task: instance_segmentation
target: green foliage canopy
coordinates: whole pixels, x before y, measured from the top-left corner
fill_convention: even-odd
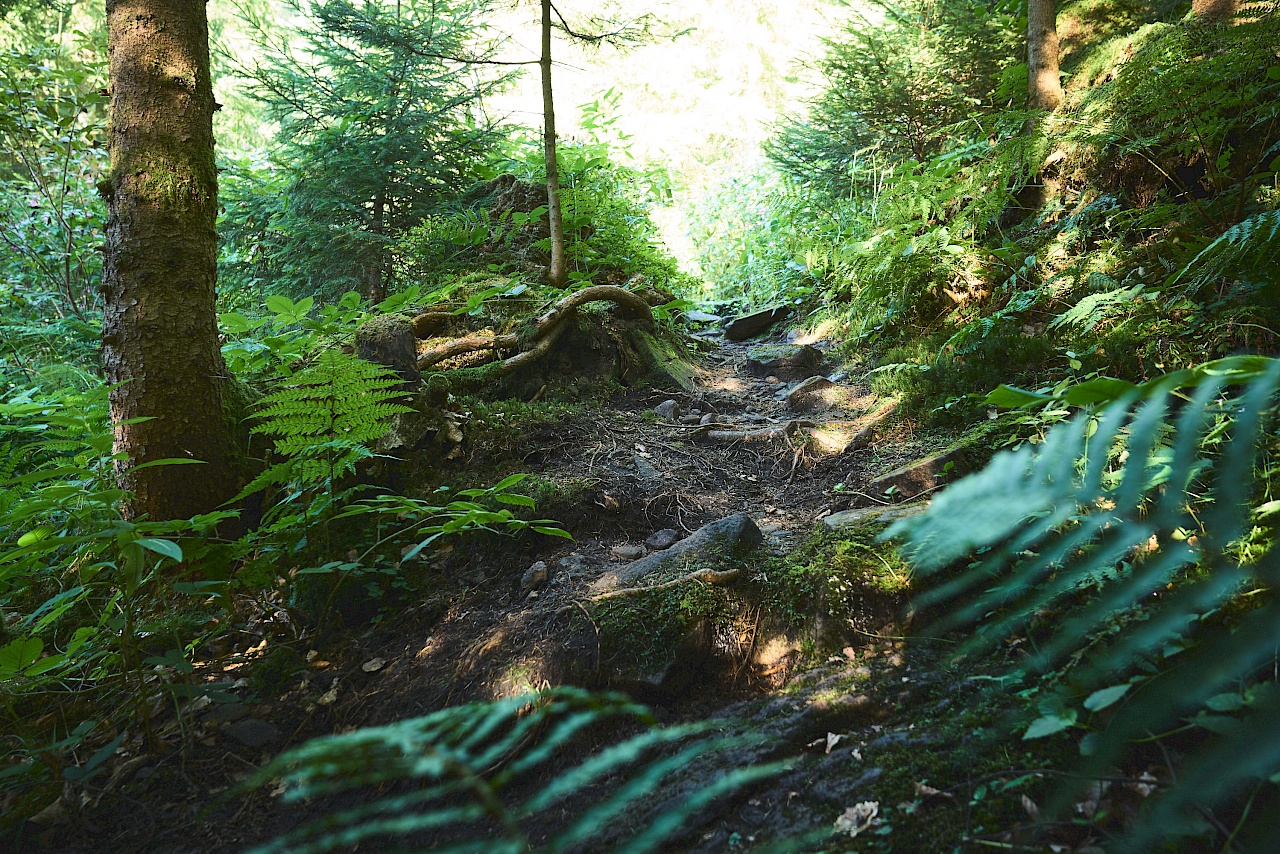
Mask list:
[[[373,295],[385,290],[392,269],[387,256],[393,237],[414,224],[467,183],[497,142],[495,126],[482,112],[483,99],[502,86],[506,77],[483,64],[493,52],[478,21],[489,0],[469,0],[356,3],[349,0],[315,0],[305,10],[292,0],[287,5],[302,22],[296,36],[283,35],[275,22],[244,9],[262,59],[240,72],[254,81],[254,93],[279,125],[278,146],[268,164],[235,164],[225,188],[226,213],[223,231],[234,256],[228,272],[241,281],[255,275],[274,290],[300,295],[336,296],[350,289]]]

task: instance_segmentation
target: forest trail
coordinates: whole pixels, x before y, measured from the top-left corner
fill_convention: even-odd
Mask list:
[[[550,552],[540,551],[532,566],[493,556],[505,565],[484,575],[498,579],[456,601],[422,634],[401,635],[366,650],[370,659],[384,660],[379,692],[412,696],[412,709],[389,703],[360,723],[380,723],[465,701],[497,699],[564,682],[563,646],[571,643],[568,617],[592,602],[598,579],[697,531],[702,526],[742,512],[750,516],[763,535],[762,555],[786,556],[826,517],[853,504],[888,504],[886,498],[867,495],[861,485],[929,450],[930,441],[889,425],[892,406],[828,361],[824,342],[791,333],[790,340],[744,343],[703,337],[693,387],[681,394],[656,391],[629,394],[556,428],[552,447],[541,434],[536,439],[538,465],[527,468],[534,475],[587,486],[577,513],[563,521],[576,540]],[[597,650],[590,650],[592,679],[607,681]],[[768,683],[781,685],[786,675],[773,673]],[[356,692],[348,702],[365,705]],[[819,390],[804,395],[806,382]]]
[[[699,338],[694,386],[681,394],[631,391],[529,440],[529,473],[581,485],[579,513],[560,520],[575,536],[573,544],[538,537],[519,551],[503,543],[474,552],[472,539],[440,550],[463,581],[441,599],[420,602],[326,653],[309,652],[302,668],[287,668],[258,700],[217,704],[198,715],[171,787],[147,787],[156,800],[135,811],[119,813],[64,850],[98,851],[102,831],[151,851],[237,851],[324,811],[322,804],[286,807],[262,790],[243,799],[220,800],[268,758],[309,738],[403,720],[464,702],[514,696],[558,684],[616,685],[589,610],[596,580],[646,552],[645,541],[667,529],[682,537],[728,515],[747,513],[763,535],[763,543],[742,561],[762,574],[824,529],[820,520],[852,504],[882,504],[863,489],[873,476],[931,451],[938,441],[885,417],[890,407],[827,360],[826,342],[794,338],[761,343]],[[859,640],[832,655],[793,645],[765,661],[758,656],[761,609],[749,631],[733,624],[716,628],[714,648],[674,690],[662,684],[643,698],[665,723],[704,721],[749,741],[682,770],[629,813],[617,829],[618,839],[675,800],[735,768],[783,758],[793,769],[701,818],[675,850],[721,851],[762,831],[795,835],[830,826],[830,813],[853,805],[882,772],[869,757],[917,743],[906,702],[938,703],[959,684],[917,675],[896,629],[902,600],[873,591],[861,608]],[[271,679],[270,649],[291,643],[288,614],[277,611],[277,624],[257,627],[262,640],[198,669],[200,679],[230,685],[244,666],[259,679]],[[812,376],[830,376],[820,393],[802,403],[791,393]],[[548,568],[546,581],[519,583],[534,558]],[[684,415],[670,413],[671,399]]]

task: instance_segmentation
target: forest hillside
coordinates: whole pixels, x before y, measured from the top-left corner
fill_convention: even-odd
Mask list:
[[[1275,638],[1280,580],[1280,8],[1269,0],[237,0],[0,0],[0,850],[78,852],[685,852],[1274,851],[1280,838],[1280,656]]]

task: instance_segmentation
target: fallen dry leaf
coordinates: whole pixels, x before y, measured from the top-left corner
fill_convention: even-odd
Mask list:
[[[914,782],[914,790],[917,795],[925,798],[938,797],[942,797],[954,799],[954,795],[948,792],[944,792],[921,782]]]
[[[316,700],[316,704],[322,706],[326,706],[330,705],[336,701],[338,694],[338,684],[340,680],[335,678],[331,688],[324,694]]]
[[[879,823],[878,819],[879,805],[878,801],[864,801],[847,808],[834,824],[836,832],[844,833],[854,838],[871,827]]]
[[[380,670],[384,667],[386,663],[385,659],[379,657],[375,657],[363,663],[361,667],[362,670],[367,673],[372,673]]]

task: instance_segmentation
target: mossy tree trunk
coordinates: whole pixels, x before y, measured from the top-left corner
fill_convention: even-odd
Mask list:
[[[113,387],[109,400],[117,452],[128,456],[117,464],[123,487],[133,492],[128,515],[162,519],[184,518],[214,509],[237,491],[233,425],[223,412],[224,384],[229,381],[219,346],[215,312],[217,183],[212,125],[215,106],[211,84],[205,0],[107,0],[110,176],[99,186],[109,205],[104,276],[103,365],[106,379]],[[202,461],[201,465],[167,465],[145,468],[141,464],[171,458]]]
[[[542,49],[540,58],[544,120],[544,149],[548,204],[548,219],[551,243],[550,262],[547,272],[548,282],[556,287],[565,287],[567,277],[566,244],[561,203],[556,144],[556,136],[552,78],[552,0],[542,0],[542,22],[541,27]]]
[[[1028,0],[1027,56],[1028,64],[1028,106],[1034,110],[1056,111],[1065,97],[1061,83],[1059,61],[1059,45],[1056,26],[1056,12],[1054,0]]]

